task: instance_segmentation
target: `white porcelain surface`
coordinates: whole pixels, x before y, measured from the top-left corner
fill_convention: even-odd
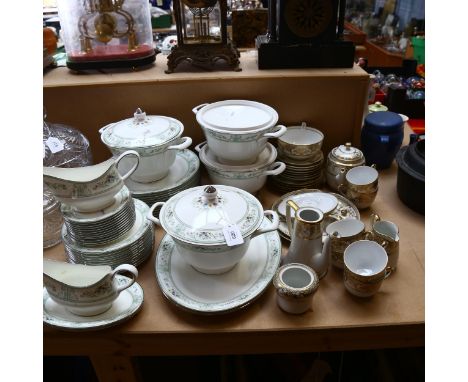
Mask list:
[[[143,290],[139,284],[135,283],[120,293],[116,300],[114,300],[110,308],[103,313],[89,317],[76,315],[67,310],[66,307],[55,302],[49,295],[46,288],[43,289],[43,322],[48,325],[63,330],[81,331],[102,329],[119,324],[131,318],[138,312],[142,305],[144,296]],[[126,285],[129,279],[126,276],[116,275],[117,284]]]
[[[337,198],[333,195],[329,193],[321,192],[313,192],[309,193],[305,193],[291,196],[289,200],[293,200],[299,207],[312,207],[317,208],[321,210],[323,214],[327,214],[334,210],[337,206],[338,202]],[[286,216],[286,204],[287,200],[283,199],[278,206],[278,212],[282,217]]]
[[[148,156],[141,156],[140,162],[135,172],[130,177],[133,181],[143,183],[149,183],[157,181],[167,176],[169,171],[175,160],[177,151],[187,149],[192,143],[192,139],[189,137],[183,137],[173,141],[166,145],[163,150],[154,153]],[[120,171],[125,172],[131,164],[129,160],[124,159],[119,167]],[[115,148],[110,148],[114,155],[119,155],[123,149]]]
[[[353,219],[349,218],[351,219],[346,219],[334,222],[328,225],[325,230],[328,235],[332,235],[335,232],[337,232],[340,238],[345,238],[354,236],[364,231],[365,227],[364,223],[357,219]]]
[[[250,164],[240,165],[231,165],[220,162],[218,157],[213,153],[206,141],[195,146],[195,149],[199,154],[201,162],[208,168],[219,171],[223,170],[226,172],[254,172],[258,170],[264,169],[273,163],[276,159],[277,155],[277,151],[273,145],[269,143],[266,144],[264,149],[258,156],[254,162]]]
[[[346,180],[350,183],[356,185],[367,185],[372,183],[378,179],[378,171],[372,167],[366,166],[358,166],[349,170],[346,174]]]
[[[101,139],[108,147],[121,148],[135,148],[133,149],[156,147],[169,143],[182,134],[184,127],[180,121],[170,117],[155,115],[148,115],[138,107],[133,117],[110,124],[100,129]]]
[[[182,185],[191,180],[191,179],[197,172],[200,166],[200,162],[196,154],[186,148],[185,150],[177,151],[175,160],[173,164],[170,168],[167,175],[163,178],[153,182],[147,183],[142,183],[136,182],[131,179],[127,179],[125,183],[131,192],[136,195],[168,192]]]
[[[233,269],[220,275],[208,275],[198,272],[184,261],[171,237],[166,235],[159,246],[156,258],[156,274],[158,283],[164,295],[173,303],[182,308],[196,313],[207,314],[215,314],[224,313],[240,309],[246,306],[261,294],[270,283],[279,265],[281,253],[281,243],[278,233],[274,231],[252,238],[248,251],[245,255]]]
[[[250,244],[250,240],[259,235],[278,229],[279,220],[276,212],[265,210],[257,223],[258,211],[255,203],[251,203],[255,198],[249,200],[243,206],[239,194],[238,189],[230,188],[232,190],[218,196],[218,205],[214,205],[214,201],[203,201],[203,213],[198,213],[183,202],[179,205],[175,204],[171,209],[170,200],[166,204],[162,202],[155,203],[149,210],[148,219],[161,226],[172,236],[179,252],[186,262],[191,265],[200,272],[207,274],[219,274],[227,272],[239,262],[248,250]],[[232,246],[228,245],[224,236],[223,227],[233,223],[237,226],[244,242]],[[240,207],[235,212],[222,206],[223,199],[235,203]],[[159,206],[163,206],[159,214],[161,221],[153,216],[153,210]],[[272,220],[267,226],[262,225],[265,216],[271,216]],[[195,209],[200,201],[195,199]],[[193,195],[189,200],[194,200]],[[235,220],[240,218],[246,220]],[[169,209],[165,209],[167,204]],[[254,228],[253,232],[249,233]]]
[[[169,199],[162,207],[158,219],[152,218],[155,223],[162,226],[166,232],[178,240],[195,245],[208,246],[226,245],[223,229],[226,225],[235,224],[239,229],[243,238],[251,235],[260,225],[264,216],[263,208],[260,202],[252,195],[242,190],[233,187],[221,185],[199,186],[183,191]]]
[[[99,164],[91,166],[72,168],[43,167],[43,176],[44,182],[59,201],[68,205],[78,211],[87,212],[97,211],[106,208],[115,202],[114,198],[124,185],[124,181],[134,172],[138,165],[140,157],[138,153],[132,150],[128,150],[122,152],[116,159],[112,158]],[[121,176],[117,168],[121,162],[127,159],[127,155],[135,158],[129,159],[129,166]]]
[[[83,316],[90,316],[102,313],[111,307],[112,303],[118,296],[121,292],[131,286],[135,281],[138,276],[138,272],[136,268],[129,264],[123,264],[112,270],[110,266],[92,266],[67,263],[43,259],[43,281],[49,295],[55,302],[66,307],[72,313]],[[116,275],[123,272],[131,274],[131,277],[126,284],[119,283],[116,279]]]
[[[193,109],[199,124],[208,128],[213,128],[218,130],[233,131],[249,131],[260,130],[274,125],[278,120],[278,114],[274,109],[267,105],[258,102],[245,100],[226,100],[208,104],[200,105]]]
[[[353,243],[345,250],[344,259],[345,265],[354,273],[363,276],[372,276],[384,270],[387,265],[388,257],[383,247],[373,241],[365,240],[361,240]]]
[[[110,124],[100,129],[101,139],[108,147],[114,155],[118,155],[122,152],[130,148],[138,152],[141,157],[138,167],[131,177],[133,181],[146,183],[153,182],[166,176],[170,167],[174,162],[176,155],[176,151],[186,149],[191,145],[192,141],[191,137],[181,137],[185,126],[179,121],[170,117],[155,115],[147,115],[138,108],[133,118],[126,119],[118,122]],[[127,160],[123,160],[120,170],[125,172],[131,163]]]
[[[265,149],[268,139],[273,138],[278,138],[286,132],[286,127],[282,125],[276,125],[257,132],[230,132],[218,131],[202,127],[210,149],[218,159],[218,162],[229,165],[249,165],[254,163],[261,152]]]
[[[212,182],[212,183],[226,185],[239,188],[252,194],[256,193],[264,186],[269,175],[273,176],[281,174],[285,170],[286,166],[283,162],[275,162],[264,169],[250,172],[243,171],[237,172],[222,170],[217,170],[207,167],[207,171]]]

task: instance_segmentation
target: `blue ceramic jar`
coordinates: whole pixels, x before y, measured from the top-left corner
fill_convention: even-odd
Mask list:
[[[404,134],[403,127],[404,123],[402,117],[397,113],[385,111],[373,112],[366,116],[363,127],[361,131],[361,148],[366,160],[367,165],[375,164],[380,169],[384,169],[389,167],[394,159],[402,144]]]

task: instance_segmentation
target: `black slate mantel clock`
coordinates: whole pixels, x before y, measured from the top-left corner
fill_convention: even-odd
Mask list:
[[[344,14],[347,0],[269,0],[269,22],[268,33],[257,37],[256,44],[258,51],[258,69],[297,68],[326,67],[336,68],[353,66],[355,48],[353,43],[342,39],[344,23]]]

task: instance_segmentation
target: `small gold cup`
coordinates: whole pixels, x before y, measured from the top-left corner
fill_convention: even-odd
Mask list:
[[[355,204],[358,209],[364,209],[370,207],[376,197],[378,190],[378,172],[375,168],[375,164],[371,166],[358,166],[353,168],[346,173],[345,179],[345,183],[339,185],[338,190],[345,197]]]

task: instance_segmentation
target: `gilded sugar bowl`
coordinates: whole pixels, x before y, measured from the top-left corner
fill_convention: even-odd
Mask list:
[[[364,154],[358,149],[351,146],[351,143],[346,143],[345,145],[341,145],[331,150],[327,157],[326,172],[325,170],[327,183],[332,190],[337,191],[340,184],[344,183],[346,173],[354,167],[360,166],[365,164]]]

